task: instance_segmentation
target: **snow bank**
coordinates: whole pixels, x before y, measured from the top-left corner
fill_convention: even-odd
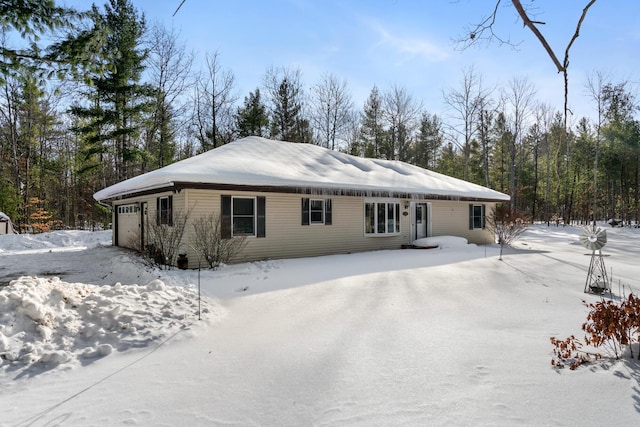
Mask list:
[[[451,236],[438,236],[436,237],[430,237],[418,239],[413,241],[412,244],[417,247],[424,248],[429,248],[433,247],[446,248],[467,247],[468,243],[467,239],[461,237]]]
[[[7,252],[11,252],[16,253],[20,251],[24,252],[32,250],[36,250],[65,248],[67,251],[71,248],[79,248],[84,249],[111,245],[112,235],[112,230],[92,232],[93,231],[71,230],[64,230],[44,233],[40,234],[9,234],[0,236],[0,253]]]
[[[88,284],[63,282],[58,278],[49,279],[25,276],[13,281],[6,287],[0,289],[0,368],[6,368],[11,365],[16,369],[25,368],[35,363],[50,367],[71,362],[106,356],[115,350],[120,351],[133,347],[141,347],[168,336],[197,319],[198,303],[197,292],[193,289],[166,286],[161,280],[155,280],[145,285],[125,285],[99,286]],[[202,301],[202,316],[207,319],[222,312],[219,307],[209,308],[210,300]]]

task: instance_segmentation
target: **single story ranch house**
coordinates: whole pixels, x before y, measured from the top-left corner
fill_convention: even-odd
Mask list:
[[[189,213],[180,252],[187,253],[189,268],[198,267],[198,256],[190,243],[194,237],[193,221],[216,213],[220,219],[223,238],[245,237],[245,247],[232,261],[237,262],[274,258],[302,257],[397,248],[427,236],[450,235],[463,237],[476,244],[494,243],[494,236],[485,227],[485,215],[494,209],[496,203],[508,201],[509,196],[494,190],[398,161],[362,158],[312,145],[271,140],[259,137],[247,137],[198,155],[113,185],[94,194],[96,201],[112,206],[113,245],[143,250],[153,242],[150,224],[171,224],[175,215]]]

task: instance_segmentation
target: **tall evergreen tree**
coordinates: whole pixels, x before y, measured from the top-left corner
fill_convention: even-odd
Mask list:
[[[603,99],[605,107],[605,124],[602,131],[603,140],[602,155],[602,165],[607,181],[607,201],[609,217],[630,221],[631,217],[636,220],[640,219],[638,206],[640,177],[639,173],[640,153],[640,124],[634,117],[638,110],[638,106],[634,94],[628,90],[626,81],[618,84],[608,84],[603,87]]]
[[[414,164],[424,168],[435,170],[437,167],[440,150],[444,142],[444,134],[442,128],[442,123],[439,117],[435,114],[431,115],[425,112],[422,113],[414,147],[414,153],[413,160]]]
[[[267,136],[269,124],[268,116],[266,111],[266,107],[262,102],[260,89],[256,88],[255,92],[250,92],[248,97],[244,97],[244,106],[237,108],[236,121],[236,131],[239,137],[256,136]]]
[[[365,102],[364,108],[361,119],[361,138],[364,149],[364,156],[371,158],[380,158],[383,147],[386,142],[386,134],[384,130],[382,98],[376,85],[374,85],[367,100]]]
[[[300,69],[282,69],[269,68],[265,76],[265,86],[270,99],[270,111],[271,137],[276,139],[293,142],[312,142],[311,132],[308,119],[303,116],[304,96]]]
[[[0,45],[0,83],[4,83],[9,75],[16,76],[27,73],[38,79],[56,76],[61,78],[67,75],[84,76],[86,72],[104,70],[106,64],[98,59],[97,55],[104,44],[107,32],[95,8],[84,12],[72,8],[56,5],[55,0],[2,0],[0,4],[0,32],[3,39]],[[83,23],[93,21],[95,25],[89,30],[83,29]],[[24,46],[14,43],[21,38]],[[5,36],[10,33],[13,35],[11,41]]]
[[[133,176],[140,172],[140,165],[145,152],[140,148],[139,139],[144,113],[149,111],[153,104],[152,98],[154,91],[152,87],[141,83],[141,77],[147,52],[142,46],[142,40],[146,27],[144,16],[140,16],[129,0],[111,0],[105,5],[104,20],[111,32],[102,55],[112,61],[113,70],[101,75],[94,76],[87,96],[90,106],[75,105],[71,110],[74,115],[85,120],[85,124],[77,129],[87,140],[89,147],[87,154],[110,154],[115,172],[115,180],[120,181]]]

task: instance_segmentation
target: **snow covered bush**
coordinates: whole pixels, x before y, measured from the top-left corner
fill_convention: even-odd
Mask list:
[[[242,236],[231,238],[223,238],[221,231],[221,217],[215,213],[208,216],[199,218],[193,222],[194,232],[194,238],[193,245],[201,259],[207,260],[208,266],[215,269],[221,264],[227,263],[243,249],[246,244],[246,237]]]

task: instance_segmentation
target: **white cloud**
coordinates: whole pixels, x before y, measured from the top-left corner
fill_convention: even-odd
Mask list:
[[[368,26],[378,35],[379,39],[374,45],[372,49],[376,51],[379,50],[390,50],[400,57],[402,63],[417,57],[430,62],[441,62],[450,58],[450,53],[434,42],[425,38],[403,35],[388,29],[378,22],[369,21]]]

